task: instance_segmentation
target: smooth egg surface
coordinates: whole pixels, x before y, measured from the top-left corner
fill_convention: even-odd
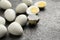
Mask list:
[[[4,25],[0,24],[0,38],[4,36],[7,32],[7,29]]]
[[[22,26],[26,24],[27,20],[27,16],[23,14],[22,14],[18,16],[17,15],[15,22],[17,22],[22,25]]]
[[[6,21],[3,17],[0,16],[0,24],[1,24],[5,25]]]
[[[33,1],[31,0],[22,0],[23,3],[27,4],[27,6],[31,6],[33,3]]]
[[[8,27],[8,32],[12,34],[13,35],[22,35],[23,34],[23,30],[20,24],[16,22],[11,23]]]
[[[8,9],[12,7],[12,3],[11,5],[10,1],[6,0],[7,1],[1,0],[0,3],[0,7],[3,9]]]
[[[13,21],[15,19],[16,15],[15,11],[12,9],[8,9],[4,12],[4,16],[7,20],[8,21]]]
[[[24,3],[21,3],[17,5],[16,10],[17,13],[25,13],[27,8],[29,7]]]

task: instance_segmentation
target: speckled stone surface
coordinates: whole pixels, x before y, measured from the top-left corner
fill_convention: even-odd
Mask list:
[[[39,15],[38,15],[40,18],[40,20],[36,27],[37,28],[29,28],[29,26],[27,26],[24,30],[24,32],[22,36],[17,38],[18,37],[10,37],[9,34],[5,35],[7,36],[1,39],[0,40],[60,40],[60,0],[43,0],[47,2],[47,6],[45,10],[46,11],[40,11]],[[13,5],[13,7],[11,8],[16,9],[14,8],[18,5],[17,4],[21,3],[21,0],[9,0]],[[0,10],[0,15],[4,16],[2,14],[5,12],[2,10]],[[34,3],[38,1],[42,1],[40,0],[33,0]],[[8,26],[8,23],[7,24]]]

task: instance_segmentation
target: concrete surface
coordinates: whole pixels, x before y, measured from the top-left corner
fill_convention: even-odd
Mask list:
[[[1,39],[0,40],[60,40],[60,0],[43,0],[47,2],[47,6],[45,11],[40,11],[39,15],[38,15],[40,18],[41,19],[36,27],[37,28],[30,28],[27,26],[28,27],[24,29],[24,33],[23,33],[22,37],[16,38],[17,37],[13,38],[15,37],[10,37],[8,33],[7,36]],[[17,4],[21,3],[21,0],[9,0],[13,5],[13,7],[11,8],[16,9],[14,8],[18,5]],[[1,10],[0,9],[0,14],[3,16],[2,14],[5,12]],[[38,1],[41,1],[39,0],[33,0],[34,3]]]

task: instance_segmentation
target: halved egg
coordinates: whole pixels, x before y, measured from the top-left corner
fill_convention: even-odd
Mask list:
[[[32,25],[36,25],[39,21],[40,20],[38,16],[36,15],[29,15],[28,18],[28,23]]]
[[[27,14],[38,14],[39,12],[39,8],[35,6],[31,6],[26,10]]]
[[[44,1],[40,1],[34,4],[34,5],[40,8],[45,8],[46,6],[46,2]]]

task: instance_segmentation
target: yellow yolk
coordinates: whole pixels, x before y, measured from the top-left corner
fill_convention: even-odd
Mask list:
[[[38,7],[45,7],[46,5],[46,3],[44,2],[39,2],[38,5]]]
[[[32,7],[30,10],[32,13],[37,14],[38,13],[38,9],[36,7]]]

